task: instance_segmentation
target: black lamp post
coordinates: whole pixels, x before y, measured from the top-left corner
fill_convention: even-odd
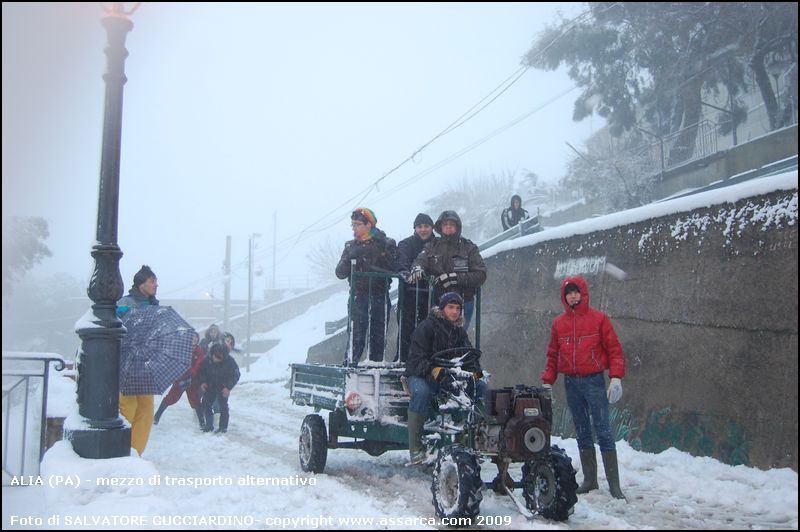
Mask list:
[[[124,61],[128,54],[125,45],[126,34],[134,27],[128,16],[134,11],[126,12],[122,3],[113,3],[102,20],[108,39],[106,72],[103,77],[106,85],[96,239],[91,254],[96,262],[88,289],[88,295],[93,302],[91,319],[77,323],[77,332],[82,341],[78,362],[78,398],[80,421],[65,428],[65,435],[78,455],[85,458],[110,458],[130,455],[130,429],[119,415],[119,368],[120,342],[125,330],[116,315],[116,302],[123,294],[123,283],[118,265],[122,254],[117,242],[120,155],[123,86],[127,80],[124,73]]]

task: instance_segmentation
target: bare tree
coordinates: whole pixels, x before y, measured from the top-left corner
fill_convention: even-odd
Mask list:
[[[12,285],[36,264],[44,258],[52,255],[44,241],[49,235],[48,225],[46,219],[39,217],[23,217],[13,216],[3,220],[2,227],[2,287],[4,300],[11,292]]]
[[[328,282],[336,279],[335,272],[335,268],[341,256],[343,245],[335,242],[328,236],[320,245],[314,248],[306,254],[309,270],[316,279],[321,282]]]
[[[476,178],[463,178],[444,192],[426,201],[429,212],[434,220],[445,210],[453,210],[457,212],[462,221],[462,233],[464,237],[479,243],[502,231],[500,216],[503,209],[508,206],[512,195],[518,193],[517,189],[526,185],[526,177],[530,182],[530,171],[524,176],[518,176],[516,171],[507,170],[497,175],[493,174]]]

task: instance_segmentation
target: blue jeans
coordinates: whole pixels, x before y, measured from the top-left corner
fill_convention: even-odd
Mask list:
[[[427,415],[434,398],[439,391],[440,385],[430,376],[424,378],[413,376],[409,378],[409,390],[411,393],[411,400],[409,404],[409,410]],[[485,398],[488,386],[485,380],[481,379],[467,386],[467,392],[473,399],[478,398],[486,404]]]
[[[468,300],[464,302],[463,316],[464,318],[464,329],[466,332],[469,328],[474,311],[475,304],[474,300]]]
[[[611,432],[609,410],[609,405],[605,388],[605,381],[603,371],[591,375],[574,377],[565,376],[565,384],[567,401],[574,421],[578,446],[579,450],[591,449],[594,445],[592,430],[593,425],[597,437],[601,452],[615,451],[615,443]]]

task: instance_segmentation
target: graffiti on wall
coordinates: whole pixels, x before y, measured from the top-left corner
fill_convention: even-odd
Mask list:
[[[726,421],[722,438],[715,440],[712,431],[703,420],[701,414],[694,412],[673,415],[672,409],[667,407],[649,412],[644,427],[641,427],[635,415],[628,409],[618,409],[610,407],[610,416],[612,431],[616,441],[624,440],[636,450],[657,453],[673,447],[696,456],[711,456],[729,465],[750,465],[749,456],[751,446],[742,429],[736,422],[730,419]],[[567,403],[553,400],[553,434],[563,438],[575,438],[575,430]]]
[[[591,257],[572,258],[558,261],[554,273],[554,279],[562,279],[569,276],[578,275],[596,275],[604,272],[619,280],[624,280],[627,276],[626,272],[607,261],[606,256],[595,256]]]

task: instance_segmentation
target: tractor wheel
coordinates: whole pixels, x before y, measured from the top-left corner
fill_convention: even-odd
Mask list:
[[[564,521],[568,519],[577,500],[577,483],[575,479],[576,472],[572,466],[571,460],[561,448],[552,445],[550,455],[543,460],[531,461],[523,465],[523,493],[528,509],[554,521]]]
[[[321,416],[314,414],[310,414],[305,417],[302,424],[299,441],[299,450],[300,464],[303,471],[317,473],[322,473],[326,464],[327,454],[327,435],[324,421]]]
[[[482,498],[483,481],[480,476],[480,466],[475,455],[459,444],[453,444],[441,449],[434,467],[431,490],[433,495],[433,502],[437,516],[441,518],[459,518],[464,517],[473,518],[478,515]]]

